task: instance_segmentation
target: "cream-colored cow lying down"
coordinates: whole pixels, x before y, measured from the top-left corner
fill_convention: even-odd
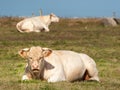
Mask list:
[[[16,27],[18,31],[22,33],[27,32],[41,32],[43,29],[45,32],[49,32],[49,25],[53,22],[59,22],[59,19],[55,14],[51,13],[53,14],[43,16],[39,16],[35,17],[27,18],[23,20],[18,23],[17,23]]]
[[[88,55],[71,51],[63,50],[52,50],[48,48],[44,48],[37,46],[36,47],[26,48],[19,51],[19,55],[28,60],[28,62],[26,66],[25,72],[22,78],[22,80],[27,80],[36,79],[47,80],[49,82],[67,81],[71,82],[75,81],[88,80],[92,80],[99,81],[98,72],[97,67],[96,69],[96,64],[93,59],[88,56]]]

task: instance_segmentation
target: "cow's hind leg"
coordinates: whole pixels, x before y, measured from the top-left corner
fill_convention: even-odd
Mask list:
[[[98,81],[99,83],[98,71],[90,71],[86,70],[86,71],[83,78],[84,80],[93,81]]]
[[[90,77],[87,70],[86,69],[84,76],[83,75],[83,80],[89,80]]]

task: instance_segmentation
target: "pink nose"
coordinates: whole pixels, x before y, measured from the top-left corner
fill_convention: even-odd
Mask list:
[[[32,65],[32,69],[38,69],[39,67],[38,63],[37,62],[33,62]]]
[[[34,69],[38,69],[38,65],[33,65],[32,68]]]

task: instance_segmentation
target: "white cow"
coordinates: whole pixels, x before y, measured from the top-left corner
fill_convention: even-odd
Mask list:
[[[18,23],[17,22],[16,28],[17,28],[19,32],[23,33],[24,32],[42,32],[40,31],[45,30],[45,32],[49,32],[49,28],[48,28],[52,21],[53,22],[59,22],[59,18],[54,14],[52,12],[52,14],[44,16],[39,16],[35,17],[27,18],[23,20]]]
[[[98,71],[96,67],[96,64],[93,59],[88,56],[88,55],[71,51],[61,50],[52,50],[48,48],[43,48],[38,46],[36,47],[26,48],[19,51],[19,55],[28,60],[28,62],[26,66],[25,72],[22,78],[22,80],[27,80],[36,79],[47,80],[49,82],[67,81],[71,82],[75,81],[88,80],[92,80],[99,81],[98,75]]]

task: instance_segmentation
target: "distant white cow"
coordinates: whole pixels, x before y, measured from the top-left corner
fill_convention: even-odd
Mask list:
[[[49,82],[67,81],[71,82],[75,81],[88,80],[92,80],[99,81],[98,74],[98,70],[97,70],[95,61],[87,55],[86,54],[78,53],[72,51],[60,50],[52,50],[48,48],[43,48],[38,46],[36,47],[26,48],[19,51],[19,55],[28,60],[28,62],[26,66],[25,72],[22,78],[22,80],[39,79],[43,80],[47,80]]]
[[[53,22],[59,22],[59,18],[54,14],[52,12],[52,14],[44,16],[39,16],[35,17],[27,18],[23,20],[18,23],[17,22],[16,28],[17,28],[19,32],[23,33],[24,32],[42,32],[40,31],[45,30],[45,32],[49,32],[49,28],[48,28],[52,21]]]

